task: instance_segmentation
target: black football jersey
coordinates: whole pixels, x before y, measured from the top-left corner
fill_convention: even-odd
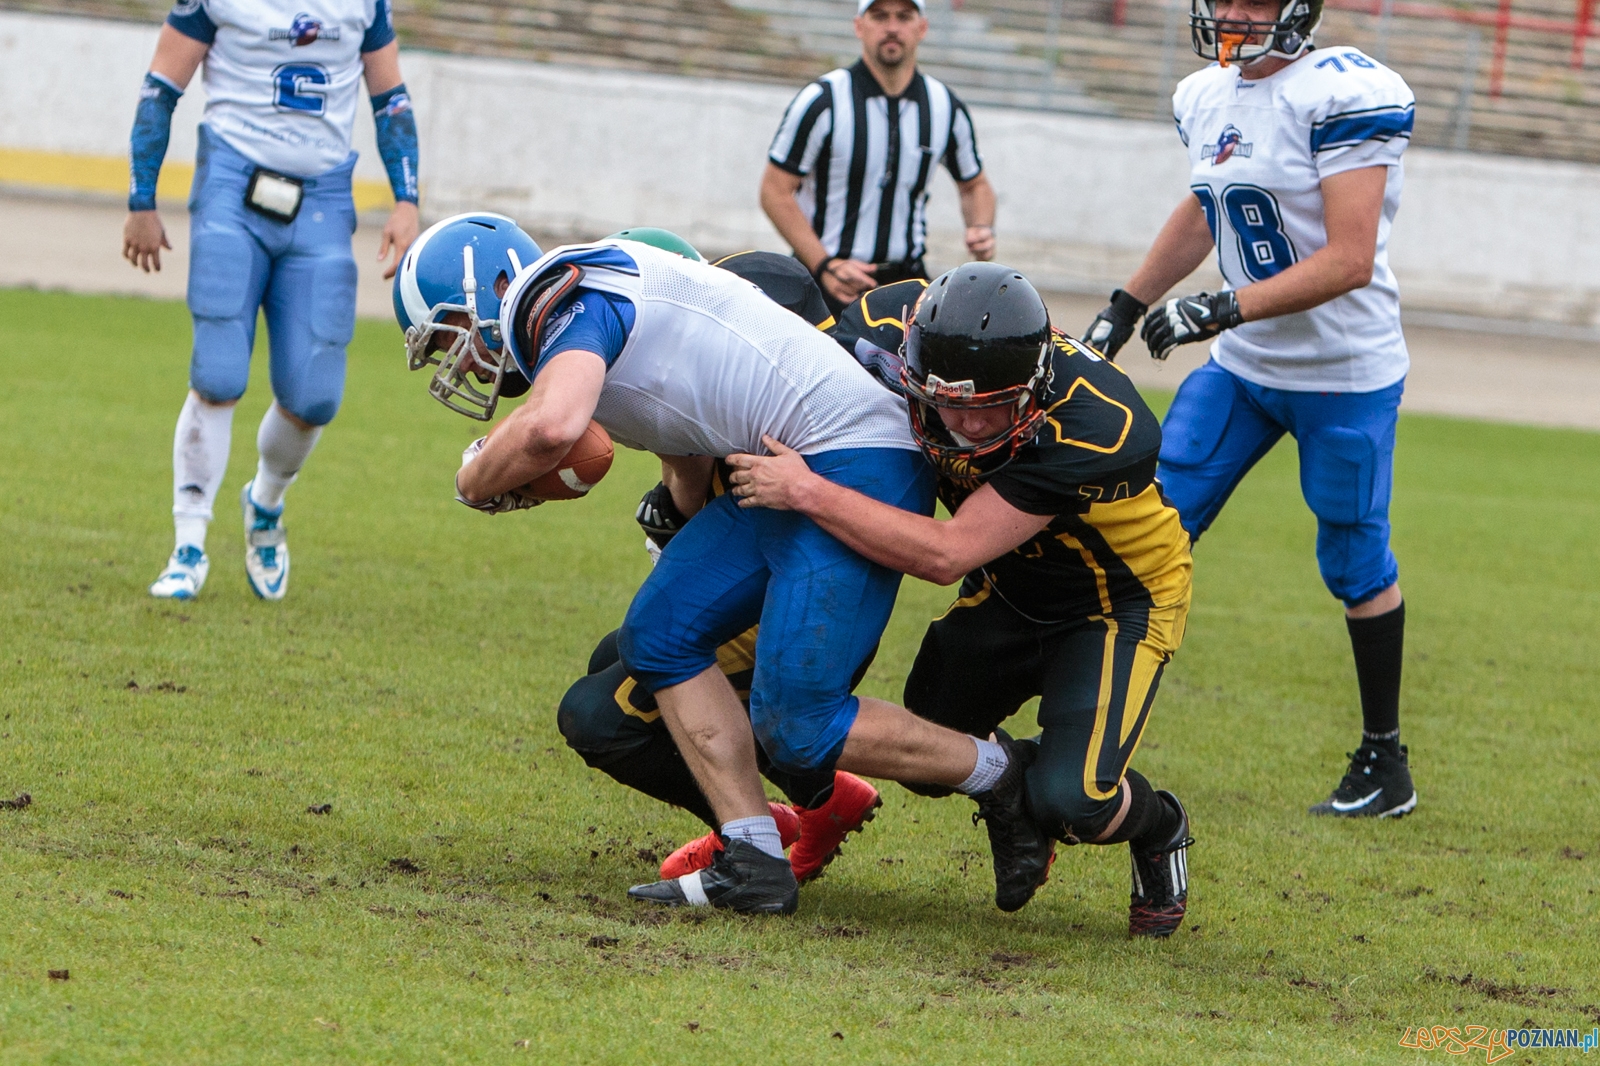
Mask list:
[[[1154,478],[1161,439],[1160,423],[1124,372],[1083,345],[1059,332],[1054,333],[1053,372],[1044,401],[1046,420],[1038,435],[1008,464],[985,480],[1010,505],[1029,514],[1055,516],[1035,538],[970,574],[964,591],[975,592],[985,580],[1021,614],[1042,621],[1059,621],[1108,614],[1120,608],[1167,606],[1188,598],[1190,567],[1188,538],[1173,507],[1164,499]],[[940,498],[953,512],[979,485],[940,478]]]
[[[873,289],[843,309],[834,325],[826,331],[880,382],[898,393],[901,389],[902,348],[904,337],[904,324],[910,317],[928,282],[922,279],[911,279]]]

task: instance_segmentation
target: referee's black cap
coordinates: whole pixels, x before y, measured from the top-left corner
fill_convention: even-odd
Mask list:
[[[832,317],[816,281],[801,263],[791,256],[765,251],[747,251],[732,254],[714,261],[712,265],[729,271],[753,283],[775,302],[801,317],[813,326],[820,327]]]

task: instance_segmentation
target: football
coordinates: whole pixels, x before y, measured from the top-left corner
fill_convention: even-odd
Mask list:
[[[585,432],[556,467],[518,489],[520,494],[548,502],[577,499],[586,495],[608,472],[612,464],[614,452],[612,443],[604,428],[597,422],[591,421]]]

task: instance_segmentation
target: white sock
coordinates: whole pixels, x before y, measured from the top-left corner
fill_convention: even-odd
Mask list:
[[[270,406],[259,427],[257,441],[259,456],[258,468],[251,490],[251,498],[258,508],[271,512],[282,509],[284,492],[294,480],[319,439],[323,427],[302,429],[286,417],[275,403]]]
[[[221,485],[229,459],[234,405],[219,406],[203,403],[191,390],[178,416],[173,449],[175,546],[193,545],[203,550],[208,523],[213,518],[213,504]]]
[[[1010,763],[1004,748],[998,743],[973,737],[977,750],[977,761],[972,774],[956,788],[964,794],[972,795],[989,790],[997,783]]]
[[[769,815],[732,820],[721,827],[721,834],[728,840],[742,840],[755,846],[764,852],[776,858],[783,858],[784,854],[780,835],[774,819]]]

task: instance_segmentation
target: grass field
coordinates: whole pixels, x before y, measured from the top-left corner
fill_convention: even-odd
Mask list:
[[[0,317],[11,324],[0,425],[0,798],[31,793],[26,810],[0,810],[0,1063],[997,1062],[1436,1062],[1448,1056],[1397,1047],[1409,1025],[1591,1027],[1600,1022],[1600,833],[1600,652],[1600,435],[1403,418],[1394,523],[1410,617],[1404,722],[1422,802],[1402,822],[1334,824],[1304,814],[1335,782],[1360,728],[1348,644],[1338,609],[1319,584],[1290,444],[1269,455],[1201,546],[1188,640],[1169,672],[1138,762],[1148,776],[1183,796],[1195,819],[1190,920],[1168,943],[1129,942],[1125,849],[1065,849],[1050,885],[1016,916],[994,910],[985,839],[964,800],[929,801],[885,785],[886,809],[784,921],[640,909],[622,894],[699,823],[615,786],[562,747],[553,708],[597,638],[616,624],[647,566],[631,508],[655,476],[647,459],[627,453],[588,500],[490,520],[450,501],[449,476],[474,428],[433,403],[404,368],[394,328],[363,322],[352,350],[347,404],[288,500],[295,570],[285,603],[256,602],[243,580],[235,494],[254,466],[254,428],[268,399],[263,355],[235,425],[235,452],[210,539],[211,582],[195,604],[153,602],[144,594],[170,547],[170,445],[187,360],[188,320],[181,304],[0,291]],[[951,593],[910,581],[865,691],[895,698],[924,625]]]

